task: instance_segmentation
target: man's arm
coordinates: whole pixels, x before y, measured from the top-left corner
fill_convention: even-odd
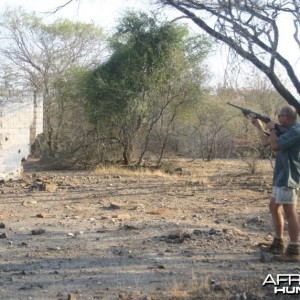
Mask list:
[[[278,139],[278,137],[276,133],[276,129],[273,127],[270,128],[269,125],[271,126],[275,124],[272,122],[271,122],[267,124],[267,126],[270,130],[270,134],[269,138],[271,149],[274,151],[279,151],[280,149],[280,147],[277,141]],[[274,124],[271,124],[272,123]]]
[[[271,141],[270,140],[270,136],[267,135],[264,129],[264,127],[261,121],[257,119],[251,113],[249,116],[252,124],[256,127],[258,134],[261,140],[261,142],[263,146],[267,146],[270,145]]]
[[[270,135],[267,135],[264,129],[264,127],[261,121],[255,118],[250,114],[250,119],[252,123],[256,128],[259,136],[261,140],[261,142],[263,146],[267,146],[270,145],[272,150],[275,151],[279,151],[280,149],[279,145],[277,142],[278,137],[277,137],[276,133],[275,124],[274,122],[270,122],[266,124],[267,127],[270,131]]]
[[[267,146],[271,145],[271,136],[269,136],[262,130],[258,128],[257,127],[257,131],[260,138],[261,142],[263,146]]]

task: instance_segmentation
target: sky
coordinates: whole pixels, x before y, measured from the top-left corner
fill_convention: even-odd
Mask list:
[[[50,22],[55,18],[61,17],[70,19],[74,21],[94,22],[96,24],[100,26],[105,30],[110,30],[121,16],[125,9],[148,10],[152,8],[147,4],[148,0],[75,0],[54,14],[48,13],[67,2],[67,0],[0,0],[0,11],[3,11],[7,7],[13,8],[18,7],[22,7],[27,11],[33,11],[37,13],[46,20]]]
[[[54,14],[49,12],[51,12],[61,5],[65,4],[69,0],[0,0],[0,13],[7,7],[11,8],[22,7],[27,11],[33,11],[37,13],[46,21],[52,22],[56,18],[67,18],[74,21],[93,22],[97,25],[101,26],[106,32],[110,32],[118,22],[125,10],[130,9],[146,11],[150,11],[158,7],[149,4],[150,0],[73,0],[73,2]],[[226,47],[222,47],[212,56],[208,62],[215,81],[217,82],[221,81],[224,76],[224,72],[227,62],[226,51]],[[284,54],[288,54],[293,64],[297,62],[299,63],[299,49],[293,50],[288,41],[284,41],[282,44]],[[166,18],[172,19],[180,14],[178,13],[169,11],[165,13]],[[193,31],[201,32],[198,27],[194,26]],[[283,27],[288,28],[288,23]],[[281,38],[286,36],[281,34]],[[166,10],[164,7],[164,13]]]
[[[0,0],[0,13],[4,11],[7,8],[16,8],[21,7],[28,12],[33,11],[43,18],[45,22],[51,22],[56,18],[67,18],[74,21],[92,22],[102,27],[105,32],[111,32],[118,21],[126,9],[131,9],[145,11],[150,11],[158,8],[157,5],[150,5],[148,0],[75,0],[54,14],[48,12],[52,12],[58,7],[66,3],[69,0]],[[218,53],[213,57],[213,61],[218,61],[218,64],[209,63],[214,74],[219,74],[221,69],[224,69],[226,65],[226,60]],[[177,17],[180,14],[174,10],[166,12],[166,17],[170,19]],[[221,78],[224,75],[220,75]]]

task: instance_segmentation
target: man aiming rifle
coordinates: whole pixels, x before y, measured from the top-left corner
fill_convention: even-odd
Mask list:
[[[227,102],[227,104],[240,110],[245,115],[243,116],[248,116],[251,114],[253,118],[257,119],[267,124],[267,123],[271,122],[271,119],[269,117],[265,116],[262,115],[250,110]],[[287,130],[287,128],[286,128],[280,124],[276,123],[275,122],[274,128],[276,129],[276,133],[278,136],[286,132]]]
[[[251,112],[248,115],[252,123],[257,129],[257,131],[263,145],[270,145],[272,150],[276,152],[276,157],[273,178],[273,184],[272,193],[270,197],[269,209],[271,214],[273,224],[274,234],[273,242],[270,244],[261,244],[261,250],[273,254],[273,259],[286,262],[296,262],[300,261],[300,250],[298,241],[299,231],[299,223],[297,213],[297,195],[300,184],[300,124],[297,120],[297,113],[295,108],[291,106],[285,106],[280,109],[278,116],[279,124],[272,121],[266,122],[266,126],[262,122],[255,113]],[[283,236],[284,230],[284,215],[288,223],[288,228],[289,242],[287,247],[285,248]],[[270,135],[265,132],[265,126],[269,131]],[[280,129],[284,129],[283,133]]]

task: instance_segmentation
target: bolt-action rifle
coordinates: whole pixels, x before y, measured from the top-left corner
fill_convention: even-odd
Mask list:
[[[252,114],[256,117],[255,118],[260,120],[265,123],[267,123],[271,122],[271,119],[269,117],[261,115],[261,114],[254,112],[248,109],[243,108],[235,105],[228,102],[227,103],[227,104],[236,108],[240,110],[241,110],[244,115],[245,116],[249,116],[247,115]],[[275,125],[276,135],[279,136],[284,133],[287,132],[288,129],[285,127],[277,123],[275,123]]]

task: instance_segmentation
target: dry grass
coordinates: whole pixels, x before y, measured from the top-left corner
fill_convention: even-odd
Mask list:
[[[139,174],[147,176],[151,176],[170,177],[175,176],[174,174],[170,174],[161,169],[150,168],[142,167],[125,167],[113,166],[109,166],[107,167],[97,167],[94,171],[95,174],[100,175],[104,175],[108,174],[112,175],[121,175],[125,176],[126,175]]]
[[[264,178],[264,174],[270,173],[271,169],[270,162],[266,160],[258,162],[257,170],[257,174],[250,174],[250,173],[246,164],[241,164],[241,160],[214,160],[209,162],[205,162],[201,160],[194,161],[186,159],[174,160],[170,159],[164,161],[160,167],[150,166],[104,166],[95,168],[93,172],[96,175],[104,175],[112,177],[117,176],[130,176],[134,175],[147,176],[153,176],[165,178],[170,178],[179,177],[183,179],[188,179],[191,184],[209,187],[218,185],[225,186],[232,183],[231,180],[239,180],[242,178],[235,176],[242,176],[247,177],[259,174],[259,178]]]

